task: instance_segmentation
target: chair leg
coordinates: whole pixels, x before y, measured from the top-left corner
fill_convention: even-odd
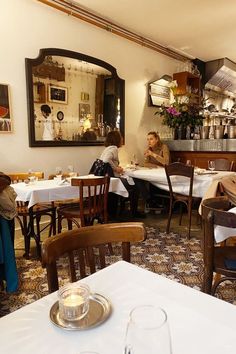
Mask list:
[[[22,227],[22,232],[24,239],[25,252],[24,257],[27,259],[29,259],[30,245],[30,235],[28,233],[28,223],[27,218],[28,217],[24,216],[22,218],[22,225],[20,222],[20,224]]]
[[[188,217],[189,221],[188,234],[188,239],[190,239],[191,227],[192,210],[192,205],[190,202],[188,205]]]
[[[36,246],[37,252],[37,256],[40,257],[41,257],[41,253],[40,238],[40,224],[41,216],[36,216],[36,229],[37,231],[35,237]]]
[[[67,220],[68,230],[72,230],[73,226],[72,225],[72,220],[68,219]]]
[[[183,205],[184,204],[180,203],[180,212],[179,225],[180,227],[182,225],[182,221],[183,211]]]
[[[61,233],[62,227],[62,217],[58,212],[58,233]]]
[[[166,233],[169,233],[170,229],[170,224],[173,211],[173,203],[171,199],[170,201],[169,212],[167,224],[166,231]]]
[[[204,269],[203,282],[202,291],[207,294],[211,294],[212,290],[213,270],[212,272],[206,269]]]
[[[108,243],[108,247],[110,255],[114,255],[114,253],[113,248],[111,243]]]

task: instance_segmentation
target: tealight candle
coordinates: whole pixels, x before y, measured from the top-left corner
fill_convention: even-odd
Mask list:
[[[65,320],[72,321],[76,321],[82,319],[87,313],[89,309],[89,296],[90,292],[88,286],[84,284],[73,283],[65,286],[60,289],[58,293],[59,297],[59,314],[60,318]]]

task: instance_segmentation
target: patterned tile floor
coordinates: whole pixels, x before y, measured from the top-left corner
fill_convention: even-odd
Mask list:
[[[201,286],[203,271],[202,255],[200,246],[200,242],[202,231],[200,227],[196,225],[196,218],[194,218],[190,241],[186,238],[187,230],[187,220],[185,216],[183,226],[178,226],[178,216],[174,215],[171,232],[168,236],[165,232],[167,217],[161,214],[148,214],[146,218],[138,221],[143,221],[147,227],[148,237],[144,243],[133,246],[131,251],[132,257],[132,263],[136,264],[142,267],[199,290]],[[30,260],[26,260],[22,257],[23,253],[23,246],[22,237],[17,233],[15,245],[17,264],[20,282],[19,292],[12,294],[7,294],[0,291],[0,317],[38,299],[47,294],[47,287],[46,274],[39,261],[33,255]],[[219,290],[217,296],[227,301],[234,302],[236,289],[231,283],[222,285]],[[63,261],[61,267],[61,280],[63,284],[67,279],[66,265]],[[116,262],[119,258],[119,247],[115,247],[115,256],[111,256],[110,263]],[[32,240],[32,250],[35,243]]]

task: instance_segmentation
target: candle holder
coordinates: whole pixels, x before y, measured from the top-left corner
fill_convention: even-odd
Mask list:
[[[70,283],[61,288],[58,292],[59,302],[59,316],[62,320],[71,321],[76,321],[80,320],[85,317],[88,312],[89,308],[89,301],[90,291],[89,287],[85,284],[74,283]]]

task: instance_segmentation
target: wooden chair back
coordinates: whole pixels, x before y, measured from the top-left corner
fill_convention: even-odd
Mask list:
[[[30,240],[31,236],[28,230],[31,230],[32,236],[36,241],[37,253],[39,257],[41,250],[40,241],[40,235],[45,228],[49,227],[49,236],[56,233],[56,209],[53,203],[38,203],[29,209],[28,206],[28,202],[16,201],[17,211],[17,215],[16,217],[20,225],[22,234],[24,236],[25,248],[25,257],[29,259],[30,247]],[[30,177],[31,175],[36,177],[39,179],[44,179],[44,172],[38,171],[31,174],[28,172],[20,172],[10,173],[6,174],[10,177],[12,183],[17,183],[22,182]],[[41,226],[40,222],[42,216],[46,216],[50,218],[50,222],[43,226]],[[36,225],[36,231],[34,230]]]
[[[94,226],[89,226],[65,232],[45,240],[42,245],[42,265],[46,267],[49,292],[53,292],[59,288],[57,266],[57,260],[62,256],[67,254],[69,261],[69,265],[70,281],[75,281],[79,278],[83,278],[88,275],[86,271],[89,267],[90,273],[94,273],[96,270],[96,259],[99,258],[99,267],[102,268],[106,267],[106,255],[107,251],[106,244],[108,243],[121,245],[121,254],[123,260],[130,262],[130,243],[140,242],[146,239],[146,231],[143,223],[135,222],[128,222],[126,223],[103,224]],[[99,249],[99,255],[95,255],[94,248]],[[79,277],[76,276],[76,266],[79,270]],[[77,257],[77,262],[75,262],[75,257]]]
[[[231,205],[227,197],[217,197],[206,199],[202,202],[202,214],[204,229],[203,244],[202,242],[203,252],[204,268],[203,291],[209,294],[214,294],[218,286],[222,281],[234,279],[236,278],[236,270],[231,270],[226,267],[225,262],[226,259],[234,259],[236,264],[236,246],[228,246],[226,242],[220,245],[215,243],[215,226],[219,225],[220,226],[232,228],[236,228],[236,214],[229,212],[228,211]],[[212,284],[213,280],[213,272],[225,276],[215,281],[214,285]]]
[[[16,173],[7,173],[7,174],[11,179],[12,183],[15,183],[22,182],[30,177],[30,173],[26,172],[18,172],[20,173],[14,172]],[[33,175],[39,179],[44,179],[44,172],[33,172],[32,175]]]
[[[108,195],[110,180],[109,175],[104,177],[86,178],[78,178],[72,179],[71,185],[79,187],[80,203],[79,209],[80,213],[81,226],[92,225],[94,220],[96,219],[100,222],[107,223],[108,221],[108,214],[107,209]]]
[[[169,233],[171,220],[174,206],[177,202],[181,204],[181,211],[179,224],[181,225],[183,212],[182,208],[182,204],[186,205],[188,212],[188,238],[190,238],[192,212],[193,197],[192,196],[193,182],[194,174],[194,166],[190,165],[186,165],[179,162],[175,162],[165,166],[165,170],[169,188],[170,198],[170,202],[168,219],[167,223],[166,232]],[[189,190],[188,195],[185,195],[178,193],[173,192],[173,188],[171,176],[178,176],[187,177],[189,181]]]
[[[194,176],[194,166],[190,165],[187,165],[179,162],[175,162],[168,165],[165,165],[165,170],[169,188],[170,194],[173,194],[172,182],[170,177],[173,176],[181,176],[189,178],[189,197],[192,197],[193,178]]]
[[[223,159],[216,159],[214,160],[215,164],[215,170],[220,171],[233,171],[234,169],[234,161],[230,161],[227,159],[221,158]]]

